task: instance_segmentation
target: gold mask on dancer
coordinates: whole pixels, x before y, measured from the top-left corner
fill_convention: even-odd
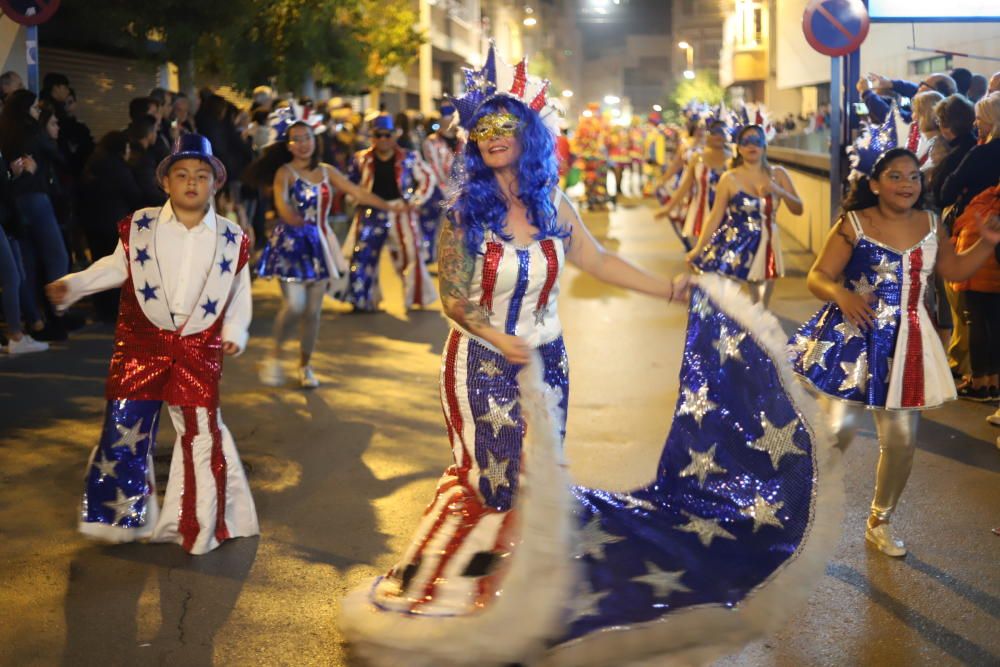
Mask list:
[[[483,116],[469,135],[472,141],[477,142],[516,136],[520,127],[520,123],[517,117],[507,112],[500,112]]]

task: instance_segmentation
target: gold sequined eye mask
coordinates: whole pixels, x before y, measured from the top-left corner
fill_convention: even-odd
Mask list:
[[[491,114],[481,117],[476,126],[470,133],[470,140],[477,142],[499,138],[510,137],[515,136],[520,128],[520,123],[516,116],[509,113],[504,112]]]

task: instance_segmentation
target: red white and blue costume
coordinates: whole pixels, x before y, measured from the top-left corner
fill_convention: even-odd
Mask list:
[[[437,182],[431,170],[416,152],[396,147],[394,161],[396,185],[402,198],[417,207],[401,213],[397,213],[371,208],[360,208],[346,245],[353,248],[348,284],[346,290],[347,300],[359,311],[376,311],[381,300],[378,271],[379,259],[383,246],[388,242],[394,268],[403,280],[404,302],[407,308],[428,306],[437,299],[437,293],[426,266],[424,245],[418,210],[432,195]],[[373,147],[356,153],[348,177],[363,188],[372,191],[374,186],[377,158]]]
[[[436,180],[436,185],[431,196],[421,209],[420,219],[428,261],[435,261],[437,256],[437,234],[443,214],[442,206],[451,180],[455,157],[464,150],[464,139],[457,134],[451,137],[445,135],[439,130],[428,137],[423,144],[423,155]],[[453,108],[443,107],[442,127],[448,122],[454,112]]]
[[[825,395],[872,408],[899,409],[921,409],[935,407],[956,397],[956,390],[944,350],[924,304],[927,285],[933,274],[938,247],[937,224],[933,215],[929,213],[927,234],[911,248],[895,249],[868,237],[864,232],[856,214],[852,212],[845,215],[856,236],[854,250],[844,272],[844,287],[862,296],[873,295],[876,324],[870,331],[862,331],[845,319],[836,303],[828,303],[800,328],[792,342],[794,370]]]
[[[561,458],[568,393],[568,366],[557,309],[564,249],[573,239],[541,238],[522,248],[487,232],[476,261],[469,294],[496,328],[523,338],[537,352],[527,368],[514,367],[493,347],[453,323],[443,352],[441,397],[453,458],[409,546],[391,571],[348,595],[341,607],[341,626],[356,649],[372,665],[444,666],[529,664],[571,666],[632,664],[666,654],[681,664],[707,661],[738,646],[775,624],[779,611],[804,598],[810,583],[821,574],[827,549],[836,538],[835,505],[826,498],[828,440],[816,406],[794,379],[784,358],[783,337],[777,321],[759,306],[752,306],[734,285],[708,275],[694,292],[673,423],[651,484],[624,493],[570,486]],[[497,86],[495,58],[491,51],[482,77]]]
[[[245,348],[251,314],[248,239],[236,224],[209,211],[190,239],[195,244],[211,244],[212,251],[199,256],[186,246],[172,250],[191,257],[190,264],[162,263],[167,243],[178,243],[160,232],[163,225],[178,225],[169,201],[164,207],[141,209],[119,223],[119,244],[113,254],[99,260],[84,271],[66,276],[70,303],[89,294],[121,286],[122,294],[114,348],[105,393],[108,403],[101,438],[88,463],[79,527],[85,535],[112,542],[143,540],[180,543],[191,554],[204,554],[227,539],[260,533],[253,499],[232,436],[220,417],[219,396],[224,340]],[[166,403],[177,436],[162,511],[157,504],[153,458],[161,404]],[[198,294],[185,313],[185,294]]]
[[[695,268],[700,272],[715,273],[744,282],[755,283],[773,280],[784,275],[784,268],[779,236],[775,216],[776,207],[772,195],[756,196],[741,190],[730,198],[723,220],[700,255],[694,261]]]
[[[694,188],[683,225],[682,233],[684,237],[696,241],[700,235],[704,224],[714,203],[716,187],[726,168],[714,169],[705,164],[703,153],[698,155],[693,170],[693,182]]]

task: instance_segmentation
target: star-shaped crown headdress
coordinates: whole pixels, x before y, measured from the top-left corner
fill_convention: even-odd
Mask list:
[[[484,66],[479,70],[463,68],[465,79],[465,91],[462,96],[451,98],[458,113],[460,125],[468,130],[472,130],[472,121],[482,104],[494,96],[503,95],[517,99],[542,116],[543,120],[558,114],[547,102],[546,96],[550,81],[527,75],[527,57],[512,66],[503,61],[497,53],[495,43],[491,40]]]
[[[883,123],[877,126],[871,125],[864,127],[859,135],[852,145],[846,149],[852,169],[848,177],[851,182],[872,174],[875,165],[883,154],[898,146],[905,146],[909,133],[909,125],[903,118],[897,106],[893,103]]]
[[[314,110],[307,109],[292,101],[289,105],[280,107],[269,114],[268,119],[270,129],[268,145],[287,139],[288,131],[295,122],[304,122],[317,134],[325,131],[326,127],[323,123],[321,114]]]

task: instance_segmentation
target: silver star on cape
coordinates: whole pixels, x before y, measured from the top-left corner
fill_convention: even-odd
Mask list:
[[[708,519],[700,517],[684,512],[688,519],[688,523],[673,527],[677,530],[692,533],[697,535],[699,540],[703,546],[708,547],[715,538],[734,539],[737,538],[719,525],[719,519]]]
[[[586,525],[581,529],[579,534],[580,540],[580,549],[576,557],[590,556],[599,560],[604,557],[604,553],[605,545],[623,541],[625,538],[621,536],[613,535],[603,530],[601,526],[599,515],[594,514]]]
[[[149,432],[141,433],[142,421],[140,417],[132,427],[126,427],[120,424],[115,425],[119,433],[120,438],[109,446],[112,448],[124,446],[128,447],[132,454],[136,454],[136,448],[137,444],[149,436]]]
[[[641,509],[647,511],[654,511],[658,508],[649,501],[637,498],[627,493],[621,492],[604,492],[610,497],[620,502],[624,503],[625,509]]]
[[[678,411],[678,415],[691,415],[700,427],[703,417],[709,412],[717,408],[717,404],[708,399],[707,395],[708,391],[707,383],[700,387],[696,393],[685,387],[681,389],[684,397],[682,403]]]
[[[824,370],[827,370],[826,361],[826,355],[829,350],[835,346],[833,342],[817,340],[810,340],[807,346],[805,354],[803,358],[803,367],[805,371],[809,371],[813,366],[818,365]]]
[[[896,272],[898,269],[900,262],[896,261],[894,262],[889,259],[888,255],[883,255],[877,265],[871,265],[871,270],[877,274],[875,285],[877,286],[884,282],[897,283],[898,279]]]
[[[784,501],[778,501],[772,504],[767,502],[759,493],[755,495],[754,504],[741,509],[741,514],[752,518],[754,523],[753,532],[756,533],[762,526],[767,525],[783,528],[783,524],[774,514],[784,506]]]
[[[708,297],[704,293],[696,292],[691,308],[693,313],[698,315],[701,320],[704,320],[714,314],[714,310],[712,307]]]
[[[739,230],[734,227],[727,227],[723,233],[725,241],[728,243],[733,243],[739,235]]]
[[[102,453],[101,459],[95,459],[93,465],[99,472],[98,482],[107,477],[117,478],[116,471],[115,469],[118,461],[105,458]]]
[[[491,451],[487,450],[487,467],[482,471],[490,486],[493,495],[501,488],[510,486],[507,475],[511,459],[507,458],[498,461]]]
[[[130,517],[135,517],[140,513],[135,508],[135,504],[144,497],[141,494],[133,496],[127,497],[120,488],[116,488],[116,499],[113,501],[106,501],[102,504],[115,512],[115,517],[111,524],[118,525],[123,518]]]
[[[481,360],[477,373],[485,375],[491,379],[503,374],[503,372],[496,363],[496,362],[491,359]]]
[[[654,598],[665,598],[674,592],[689,592],[689,588],[679,582],[685,571],[666,571],[649,561],[645,561],[646,574],[631,578],[632,582],[648,585],[653,588]]]
[[[719,353],[719,363],[720,367],[724,365],[727,359],[733,359],[737,361],[743,361],[739,348],[740,345],[747,335],[746,331],[735,335],[728,331],[726,327],[722,326],[720,332],[720,336],[713,344],[714,349]]]
[[[739,253],[732,249],[727,249],[723,254],[721,258],[721,262],[735,266],[739,265],[741,261],[741,258]]]
[[[888,304],[886,301],[880,299],[875,309],[876,319],[878,328],[881,329],[894,323],[899,313],[899,307]]]
[[[856,362],[852,363],[848,362],[840,362],[840,366],[846,376],[838,388],[838,391],[857,390],[864,392],[867,387],[868,374],[867,361],[867,351],[862,351]]]
[[[855,338],[863,338],[864,336],[859,328],[846,319],[834,327],[834,330],[843,336],[845,345]]]
[[[584,617],[599,615],[599,603],[610,594],[610,591],[596,592],[591,591],[589,592],[576,595],[570,600],[571,622]]]
[[[806,452],[797,446],[793,441],[793,437],[799,425],[799,418],[794,418],[782,427],[776,427],[762,411],[760,425],[764,431],[763,435],[749,444],[750,448],[766,453],[770,458],[774,469],[778,470],[782,458],[787,455],[804,455]]]
[[[800,334],[796,334],[794,341],[789,347],[793,354],[793,356],[800,356],[805,354],[809,348],[812,339],[806,336]]]
[[[863,274],[858,280],[850,282],[855,293],[861,296],[866,296],[875,292],[876,290],[876,286],[869,282],[867,275]]]
[[[512,427],[517,426],[517,422],[509,414],[517,403],[517,399],[513,399],[505,403],[500,402],[492,396],[487,396],[489,408],[488,412],[478,418],[477,421],[485,422],[491,426],[493,433],[493,437],[496,438],[504,427]]]
[[[679,477],[683,477],[692,476],[697,478],[699,486],[703,486],[708,475],[718,473],[725,473],[726,469],[716,463],[714,457],[717,445],[713,444],[707,452],[699,452],[688,447],[688,451],[691,461],[684,469],[679,472]]]

